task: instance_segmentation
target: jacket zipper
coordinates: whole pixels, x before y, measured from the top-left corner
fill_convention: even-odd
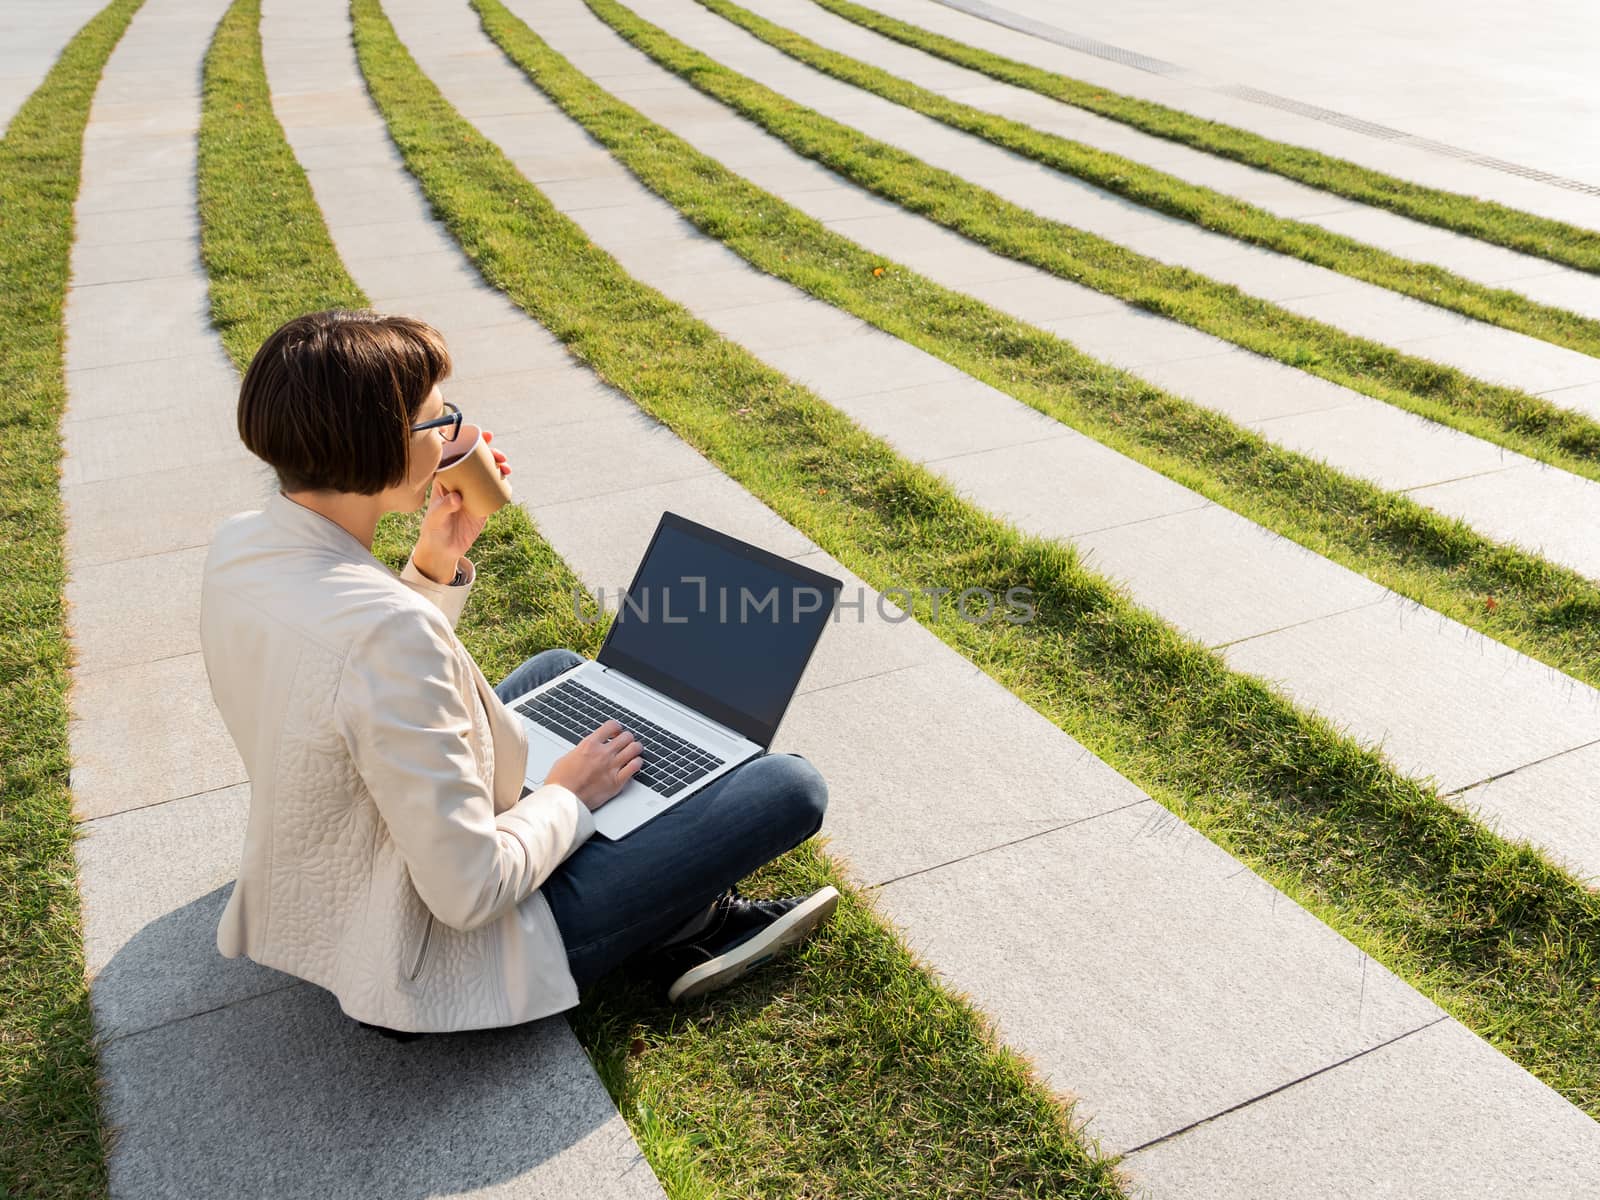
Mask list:
[[[430,914],[424,933],[421,945],[418,950],[414,964],[408,976],[408,981],[415,981],[420,975],[431,939],[435,918]]]

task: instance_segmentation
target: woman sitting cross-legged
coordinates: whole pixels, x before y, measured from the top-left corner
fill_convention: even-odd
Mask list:
[[[705,994],[803,939],[834,910],[836,890],[761,902],[740,897],[734,882],[819,831],[828,791],[816,768],[796,754],[765,754],[738,767],[617,842],[594,836],[593,811],[619,792],[643,762],[640,744],[615,721],[592,732],[524,796],[527,734],[504,703],[583,660],[564,648],[533,655],[493,689],[453,631],[476,577],[467,553],[484,525],[432,477],[462,420],[439,390],[451,363],[441,335],[416,319],[335,310],[294,319],[264,342],[241,383],[237,425],[245,446],[274,469],[281,489],[260,510],[237,514],[218,527],[204,569],[200,636],[212,693],[251,779],[250,811],[240,871],[219,927],[218,947],[330,989],[348,1015],[383,1032],[444,1031],[518,1024],[575,1006],[580,988],[627,962],[659,982],[673,1001]],[[399,576],[370,553],[378,519],[427,507],[415,548]]]

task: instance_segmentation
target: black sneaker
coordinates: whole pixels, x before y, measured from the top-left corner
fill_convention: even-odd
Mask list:
[[[651,976],[665,986],[668,1002],[688,1001],[732,983],[751,969],[783,953],[804,940],[833,913],[839,899],[837,888],[826,886],[812,894],[771,900],[749,900],[732,888],[717,899],[709,924],[697,933],[654,949],[646,964]]]

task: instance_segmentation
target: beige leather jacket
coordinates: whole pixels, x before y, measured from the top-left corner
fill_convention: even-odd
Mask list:
[[[568,788],[546,784],[520,799],[528,745],[520,722],[507,712],[453,630],[472,585],[435,585],[409,563],[398,577],[341,526],[277,493],[262,510],[232,516],[217,529],[204,569],[200,638],[212,692],[252,783],[250,810],[239,875],[219,928],[218,948],[311,981],[333,992],[347,1015],[394,1029],[440,1031],[512,1024],[555,1013],[578,1003],[561,938],[540,885],[595,829],[590,811]]]

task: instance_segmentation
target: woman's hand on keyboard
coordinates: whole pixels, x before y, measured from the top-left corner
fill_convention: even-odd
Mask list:
[[[544,781],[568,787],[592,812],[613,798],[643,765],[641,744],[615,720],[609,720],[578,743],[576,747],[555,762]]]

